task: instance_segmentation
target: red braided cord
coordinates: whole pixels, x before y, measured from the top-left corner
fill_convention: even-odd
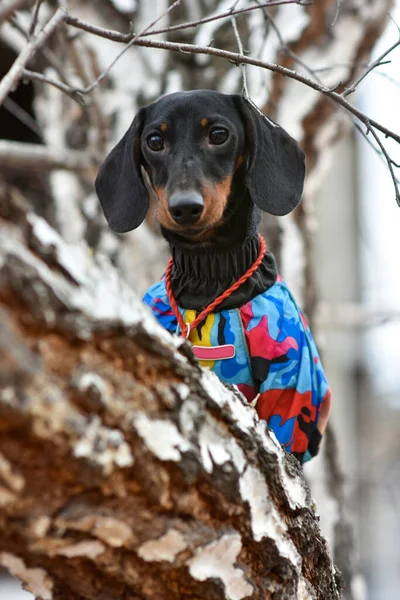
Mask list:
[[[260,250],[257,258],[251,267],[235,283],[219,296],[207,307],[200,313],[192,323],[188,324],[184,321],[172,291],[171,280],[171,276],[173,265],[173,261],[172,256],[169,260],[165,276],[167,296],[175,315],[177,318],[181,331],[181,337],[189,337],[191,331],[195,329],[213,310],[242,285],[257,270],[263,259],[266,251],[266,244],[264,239],[259,233],[260,246]]]

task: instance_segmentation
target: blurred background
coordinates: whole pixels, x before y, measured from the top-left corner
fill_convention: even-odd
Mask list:
[[[353,118],[326,97],[303,84],[260,68],[246,67],[249,96],[301,143],[307,154],[308,176],[303,203],[292,215],[282,218],[265,217],[261,228],[285,277],[311,323],[333,392],[332,428],[321,452],[305,469],[335,560],[343,574],[346,587],[343,597],[352,600],[393,600],[399,597],[400,581],[400,401],[400,211],[396,203],[394,187],[384,157],[371,135],[366,136],[355,128]],[[140,229],[120,237],[108,230],[92,186],[99,162],[126,131],[138,108],[169,92],[207,87],[231,94],[242,90],[242,68],[216,57],[130,46],[91,93],[82,92],[106,69],[125,46],[71,27],[64,27],[53,34],[46,45],[31,60],[22,83],[7,97],[0,109],[0,203],[8,197],[27,202],[71,244],[87,244],[91,252],[107,254],[140,296],[164,271],[169,249],[159,234],[153,209]],[[341,1],[321,0],[305,7],[296,0],[236,15],[237,34],[230,15],[195,26],[151,35],[152,39],[208,45],[238,52],[238,36],[250,55],[288,67],[322,85],[343,92],[366,71],[368,66],[399,40],[400,0],[353,0]],[[346,97],[359,109],[393,131],[400,132],[400,49],[396,48]],[[173,3],[166,0],[99,0],[95,3],[70,0],[67,10],[84,21],[127,33],[130,21],[135,32],[142,31]],[[50,19],[57,2],[27,2],[28,10],[6,11],[13,3],[2,0],[0,4],[0,78],[6,74],[32,33],[32,14],[39,8],[36,32]],[[157,30],[226,13],[229,9],[242,10],[258,5],[254,0],[185,0],[151,28]],[[0,578],[0,598],[16,600],[32,597],[4,573]],[[393,160],[400,164],[400,152],[396,144],[380,137]],[[64,85],[63,91],[33,76],[32,71]]]

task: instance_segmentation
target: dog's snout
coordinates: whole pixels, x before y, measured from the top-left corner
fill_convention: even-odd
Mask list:
[[[204,209],[204,202],[200,193],[192,191],[194,192],[175,192],[170,196],[168,206],[170,214],[176,223],[180,225],[194,225],[200,218]]]

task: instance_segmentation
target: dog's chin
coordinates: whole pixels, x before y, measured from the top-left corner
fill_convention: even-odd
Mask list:
[[[181,235],[190,241],[194,243],[198,242],[211,241],[216,231],[217,226],[216,225],[204,228],[189,228],[184,232],[181,233]]]
[[[213,237],[215,236],[216,232],[222,221],[215,223],[201,226],[189,227],[166,227],[161,224],[168,232],[175,235],[180,237],[184,241],[192,244],[199,243],[212,242]]]

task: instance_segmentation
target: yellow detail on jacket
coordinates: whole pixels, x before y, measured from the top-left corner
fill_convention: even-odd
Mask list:
[[[193,345],[207,347],[212,347],[211,336],[211,332],[214,324],[215,318],[215,314],[209,314],[200,329],[201,339],[198,332],[199,327],[190,333],[189,339]],[[196,311],[187,309],[185,312],[184,319],[186,323],[192,323],[195,319],[197,315]],[[215,361],[198,361],[202,367],[206,367],[211,369],[214,367]]]

